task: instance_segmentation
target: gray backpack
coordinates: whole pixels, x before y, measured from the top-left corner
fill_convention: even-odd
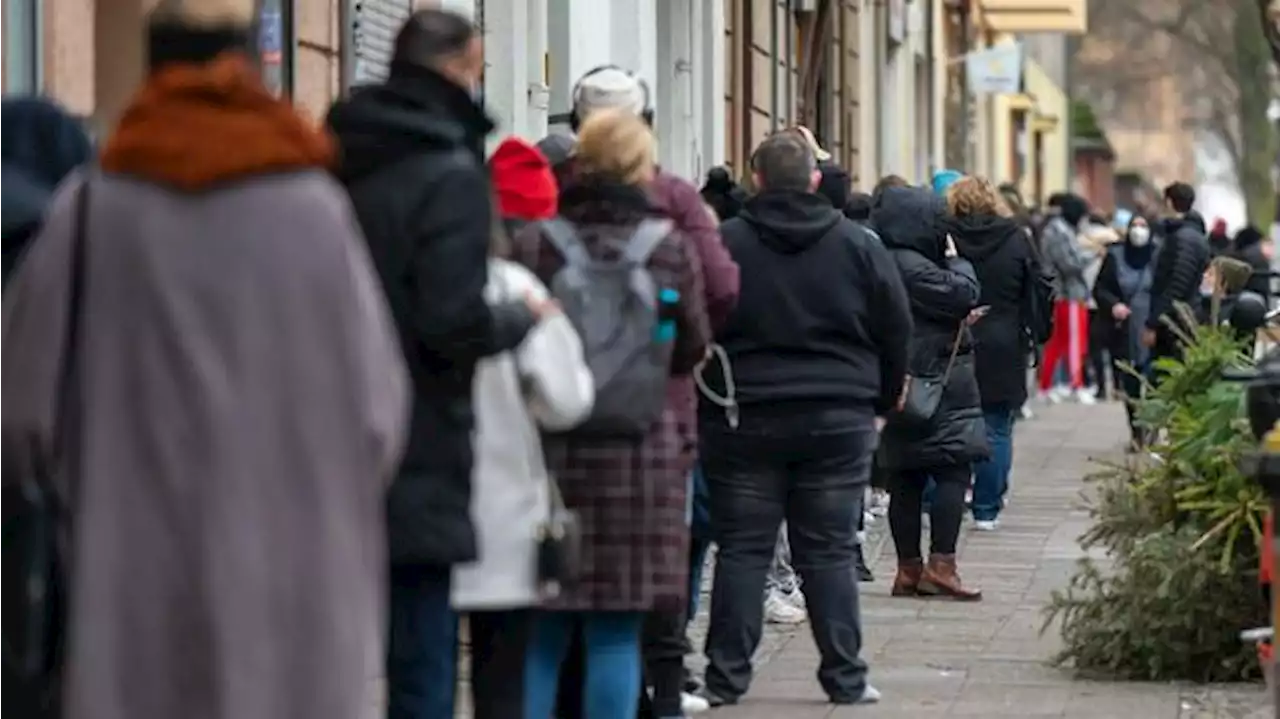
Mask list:
[[[557,218],[541,222],[542,233],[563,256],[566,263],[553,279],[549,289],[581,337],[586,361],[594,377],[595,401],[591,416],[570,432],[578,436],[639,439],[646,435],[663,410],[671,356],[671,341],[661,341],[659,287],[646,266],[651,255],[673,229],[670,220],[646,219],[636,228],[616,262],[593,260],[571,222]]]

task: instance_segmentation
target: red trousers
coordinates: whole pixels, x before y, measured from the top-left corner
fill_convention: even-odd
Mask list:
[[[1040,391],[1047,391],[1053,386],[1054,376],[1059,362],[1066,359],[1071,389],[1080,389],[1084,387],[1084,363],[1088,350],[1088,337],[1089,317],[1087,305],[1084,301],[1056,300],[1054,306],[1053,329],[1049,340],[1045,345],[1039,372]]]

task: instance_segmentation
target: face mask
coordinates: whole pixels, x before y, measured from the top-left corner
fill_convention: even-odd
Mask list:
[[[1149,228],[1141,226],[1131,228],[1129,238],[1132,245],[1136,247],[1143,247],[1147,245],[1150,239],[1150,232]]]

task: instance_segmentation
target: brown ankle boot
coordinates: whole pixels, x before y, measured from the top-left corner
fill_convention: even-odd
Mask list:
[[[958,601],[976,601],[982,598],[981,590],[964,586],[957,572],[955,555],[934,554],[930,556],[928,564],[924,569],[919,581],[917,592],[922,595],[952,598]]]
[[[914,560],[900,560],[898,566],[891,592],[891,596],[916,596],[924,567],[921,559]]]

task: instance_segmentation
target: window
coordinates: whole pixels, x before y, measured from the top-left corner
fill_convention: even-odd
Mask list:
[[[4,28],[3,33],[4,69],[3,88],[4,94],[38,94],[41,90],[41,17],[43,6],[42,0],[4,0]]]
[[[293,89],[294,52],[293,0],[262,0],[261,7],[259,38],[259,52],[264,81],[267,87],[278,96],[291,96]]]

